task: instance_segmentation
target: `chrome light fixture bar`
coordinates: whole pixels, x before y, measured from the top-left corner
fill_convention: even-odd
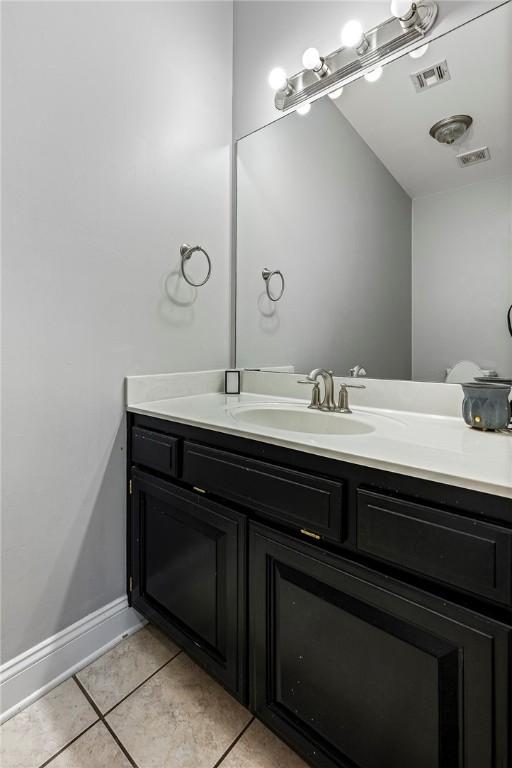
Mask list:
[[[281,88],[275,91],[275,106],[278,110],[283,111],[295,108],[304,102],[310,102],[329,92],[339,88],[368,71],[374,69],[391,55],[422,39],[435,23],[437,16],[437,4],[432,0],[412,4],[403,0],[392,0],[391,9],[394,16],[366,32],[362,32],[352,47],[344,46],[325,56],[320,56],[314,48],[305,52],[303,64],[307,63],[311,66],[286,79]],[[358,22],[348,22],[347,26],[351,25],[356,26]],[[344,37],[350,37],[353,29]]]

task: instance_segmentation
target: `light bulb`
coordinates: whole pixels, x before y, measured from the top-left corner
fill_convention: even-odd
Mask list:
[[[343,92],[343,87],[341,87],[333,91],[329,92],[328,96],[333,100],[334,100],[340,97]]]
[[[390,8],[392,15],[397,18],[401,19],[405,18],[411,14],[412,7],[412,3],[408,0],[391,0]]]
[[[363,38],[363,29],[361,23],[357,20],[349,20],[343,27],[341,31],[341,41],[344,46],[353,48],[358,46],[361,42]]]
[[[317,70],[321,68],[323,63],[318,50],[314,47],[310,47],[304,51],[302,58],[302,63],[305,69],[312,70]]]
[[[409,56],[414,59],[418,59],[422,57],[427,51],[429,47],[428,43],[418,48],[413,51],[409,53]]]
[[[297,107],[296,112],[300,115],[304,115],[308,114],[311,108],[311,104],[308,102],[306,102]]]
[[[382,66],[378,66],[365,74],[364,77],[366,81],[372,83],[377,81],[381,77],[383,70]]]
[[[271,88],[276,91],[283,90],[287,85],[288,81],[286,73],[282,68],[278,67],[271,70],[268,77],[268,82]]]

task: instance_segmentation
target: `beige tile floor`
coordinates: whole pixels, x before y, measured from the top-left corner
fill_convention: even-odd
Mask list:
[[[0,764],[1,768],[157,768],[306,768],[305,763],[258,721],[172,643],[149,624],[11,719],[0,727]]]

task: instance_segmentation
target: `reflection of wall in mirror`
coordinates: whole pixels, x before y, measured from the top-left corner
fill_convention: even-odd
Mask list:
[[[506,311],[512,301],[512,256],[511,245],[512,209],[512,175],[507,175],[413,200],[413,324],[412,328],[413,378],[419,380],[443,380],[445,369],[461,359],[471,359],[483,368],[495,369],[503,376],[512,376],[512,341],[506,327]]]
[[[331,366],[337,373],[346,373],[351,366],[362,361],[372,377],[411,378],[411,199],[329,99],[318,101],[305,119],[293,114],[238,142],[237,217],[237,366],[269,365],[292,361],[299,370],[309,370],[317,365]],[[281,301],[265,309],[261,271],[265,267],[283,270],[287,289]]]

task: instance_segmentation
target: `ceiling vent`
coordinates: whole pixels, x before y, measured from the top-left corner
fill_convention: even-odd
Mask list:
[[[488,147],[483,147],[478,149],[463,153],[457,155],[457,160],[460,167],[465,167],[479,163],[490,159],[490,153]]]
[[[426,91],[451,79],[451,77],[446,60],[443,61],[424,70],[410,75],[412,81],[417,93]]]

